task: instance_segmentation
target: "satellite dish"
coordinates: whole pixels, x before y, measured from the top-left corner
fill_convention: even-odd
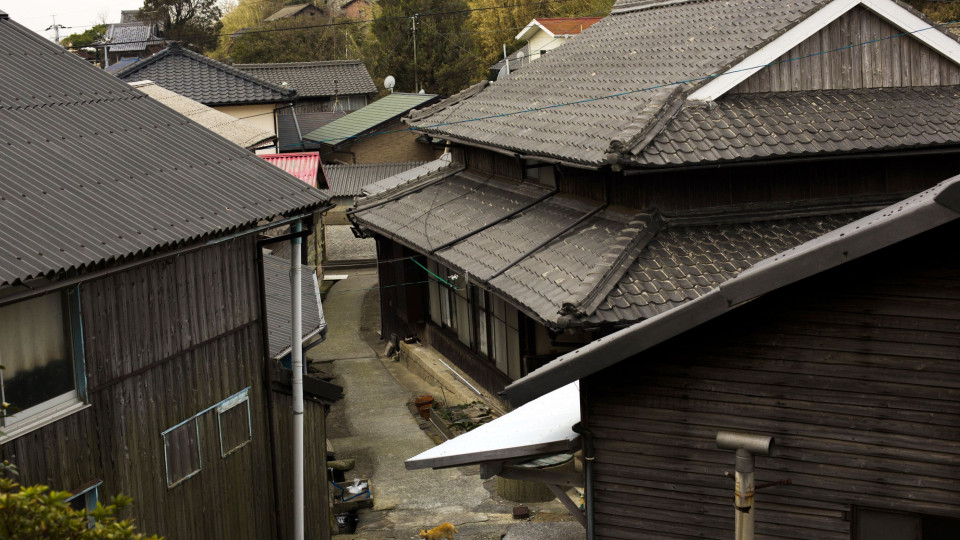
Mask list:
[[[396,83],[396,81],[394,77],[388,75],[384,80],[384,87],[390,91],[392,93]]]
[[[425,90],[422,88],[421,88],[418,93],[420,95],[425,95]]]
[[[496,80],[498,81],[504,78],[508,75],[510,74],[510,72],[508,68],[508,65],[503,65],[498,72]]]

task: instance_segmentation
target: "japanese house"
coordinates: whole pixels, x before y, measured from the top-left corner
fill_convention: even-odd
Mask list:
[[[496,83],[482,83],[407,117],[408,125],[450,145],[453,161],[448,167],[360,201],[352,213],[359,228],[378,239],[383,336],[416,337],[439,351],[491,392],[498,392],[552,359],[627,326],[655,317],[703,296],[760,261],[811,240],[930,187],[958,172],[960,44],[903,3],[888,0],[710,1],[618,1],[608,16],[552,52]]]
[[[756,492],[752,512],[757,537],[876,540],[916,538],[943,540],[954,537],[960,522],[960,466],[956,459],[960,430],[960,378],[956,358],[960,297],[956,295],[959,259],[949,246],[960,231],[960,176],[761,262],[696,299],[564,355],[505,389],[516,409],[498,420],[406,461],[409,468],[480,465],[486,474],[534,476],[515,465],[545,453],[583,451],[585,473],[573,479],[541,472],[536,479],[562,485],[566,480],[585,487],[587,512],[571,507],[587,528],[587,538],[730,538],[734,533],[734,451],[718,448],[718,432],[728,432],[773,439],[768,455],[755,455]]]
[[[9,407],[1,418],[0,454],[19,469],[18,482],[74,492],[73,505],[89,508],[119,492],[133,497],[132,515],[139,530],[172,538],[288,538],[292,528],[288,441],[290,420],[278,355],[301,342],[268,330],[270,319],[264,291],[273,274],[261,262],[267,233],[303,223],[308,227],[330,204],[322,193],[16,23],[0,14],[0,184],[0,362],[4,367],[0,388]],[[318,385],[306,417],[307,535],[327,539],[330,527],[325,475],[324,404],[338,397],[337,387]],[[303,311],[313,311],[319,317],[317,295],[304,294]],[[304,324],[305,334],[322,332],[318,325]]]
[[[164,88],[251,124],[276,136],[278,131],[276,116],[281,109],[292,107],[296,99],[296,91],[292,88],[275,85],[240,70],[184,48],[179,43],[174,43],[159,52],[115,72],[115,76],[126,82],[149,80]],[[266,151],[278,151],[274,148]]]

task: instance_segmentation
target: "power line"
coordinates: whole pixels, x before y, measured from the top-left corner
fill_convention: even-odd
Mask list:
[[[370,24],[381,21],[404,20],[409,20],[412,15],[397,15],[399,16],[381,17],[365,20],[356,20],[342,21],[311,25],[306,25],[287,28],[261,29],[253,29],[246,31],[242,35],[264,34],[309,29]],[[428,12],[415,14],[419,17],[435,17],[466,14],[474,12],[504,9],[525,6],[563,3],[573,0],[541,0],[543,1],[499,5],[458,10]],[[234,34],[203,34],[180,36],[179,40],[228,37]],[[129,41],[112,42],[107,45],[117,45],[142,43],[144,40],[133,40]]]

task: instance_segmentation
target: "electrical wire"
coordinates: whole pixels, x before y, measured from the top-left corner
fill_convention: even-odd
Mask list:
[[[397,15],[399,16],[381,17],[365,20],[352,20],[284,28],[248,30],[244,35],[273,33],[308,29],[356,25],[371,24],[375,22],[395,20],[408,20],[415,15]],[[474,12],[514,8],[534,5],[539,6],[546,4],[557,4],[571,1],[573,0],[543,0],[534,2],[507,4],[458,10],[428,12],[414,14],[418,17],[435,17],[466,14]],[[180,40],[228,37],[233,34],[203,34],[180,36]],[[132,40],[113,42],[102,44],[108,46],[141,43],[145,40]]]

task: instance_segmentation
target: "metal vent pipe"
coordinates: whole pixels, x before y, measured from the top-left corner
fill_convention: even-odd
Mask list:
[[[769,455],[772,450],[774,441],[773,437],[749,434],[722,431],[717,433],[716,439],[717,447],[724,450],[732,450],[736,451],[735,466],[735,522],[736,540],[754,540],[754,521],[755,511],[753,513],[755,485],[754,473],[755,455]]]

